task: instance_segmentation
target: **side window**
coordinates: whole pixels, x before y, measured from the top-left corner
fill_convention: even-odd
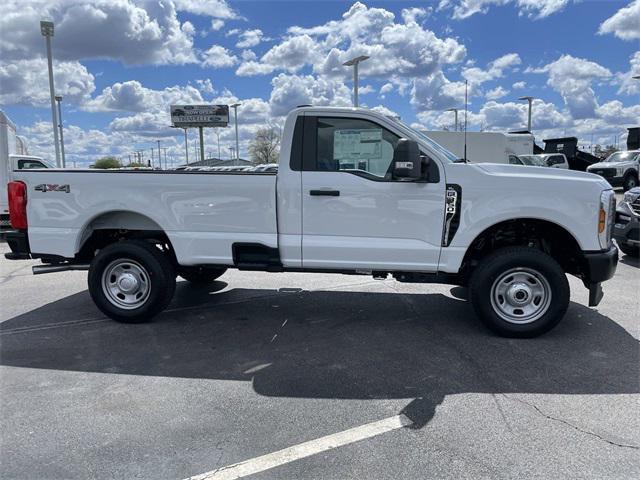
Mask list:
[[[513,155],[509,155],[509,164],[514,165],[522,165],[522,163],[517,156]]]
[[[46,168],[46,166],[40,162],[38,161],[24,159],[20,159],[19,161],[18,159],[18,170],[29,169],[33,169]]]
[[[317,134],[315,170],[322,171],[346,171],[367,176],[372,176],[378,179],[391,179],[391,169],[395,149],[398,143],[399,137],[377,124],[366,120],[351,118],[334,118],[318,117],[316,129]]]
[[[558,155],[554,155],[550,157],[549,158],[547,162],[548,166],[551,166],[564,163],[563,162],[563,160],[562,156]]]

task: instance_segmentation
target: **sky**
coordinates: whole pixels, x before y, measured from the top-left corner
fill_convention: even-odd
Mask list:
[[[360,65],[360,105],[399,117],[408,124],[429,130],[453,129],[454,115],[448,108],[464,108],[465,80],[468,84],[468,131],[505,131],[526,128],[528,106],[517,97],[534,96],[532,129],[538,140],[560,136],[577,136],[585,147],[625,142],[627,127],[640,125],[640,81],[631,78],[640,74],[640,1],[540,0],[328,1],[122,0],[8,0],[0,18],[0,105],[27,139],[31,153],[54,159],[54,155],[45,43],[38,26],[42,18],[54,21],[53,51],[56,92],[62,96],[65,147],[68,164],[87,165],[102,156],[115,155],[127,162],[132,151],[143,150],[148,158],[159,139],[173,165],[185,163],[183,131],[170,128],[169,104],[191,103],[242,104],[238,109],[241,157],[246,157],[248,144],[258,128],[268,125],[280,127],[289,109],[302,104],[342,106],[352,105],[352,70],[341,63],[360,54],[372,57]],[[205,129],[205,148],[207,155],[227,157],[236,139],[233,128]],[[193,156],[197,130],[190,131],[190,151]]]

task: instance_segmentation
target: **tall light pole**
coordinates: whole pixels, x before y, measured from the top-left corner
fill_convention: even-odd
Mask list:
[[[160,140],[157,140],[158,150],[158,157],[159,161],[160,169],[162,169],[162,159],[160,147]],[[166,167],[166,161],[165,163],[165,169]]]
[[[235,149],[236,155],[235,159],[239,159],[239,148],[238,127],[237,107],[241,105],[241,103],[236,103],[229,106],[234,109],[235,131],[235,137],[236,145]],[[238,165],[238,162],[234,162],[234,164]]]
[[[455,129],[454,131],[458,132],[458,113],[459,109],[455,108],[451,108],[446,110],[448,112],[454,112],[455,114]]]
[[[63,126],[61,110],[61,106],[62,96],[60,95],[56,95],[55,98],[58,108],[58,123],[60,138],[61,155],[62,167],[64,168],[66,167],[66,163],[64,145],[63,130]],[[75,167],[75,159],[74,161],[74,169]]]
[[[52,61],[51,38],[54,34],[54,24],[50,21],[40,21],[41,33],[46,38],[46,44],[48,64],[49,85],[52,115],[52,121],[54,136],[56,159],[56,165],[60,167],[64,166],[61,162],[59,145],[57,121],[56,115],[55,96]]]
[[[369,56],[363,55],[349,60],[343,63],[343,66],[353,66],[354,80],[354,94],[353,99],[354,107],[359,107],[358,86],[359,77],[358,74],[358,67],[359,63],[366,60],[370,58]]]
[[[519,97],[519,100],[524,100],[528,101],[528,124],[527,128],[528,132],[532,132],[532,102],[535,98],[531,96],[522,96],[524,97]]]

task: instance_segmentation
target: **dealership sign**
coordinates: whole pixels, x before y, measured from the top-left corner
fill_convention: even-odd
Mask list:
[[[180,128],[203,127],[227,127],[229,120],[229,105],[171,105],[170,109],[172,126]]]

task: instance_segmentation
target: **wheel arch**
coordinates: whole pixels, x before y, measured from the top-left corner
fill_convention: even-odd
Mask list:
[[[460,271],[466,278],[481,258],[497,248],[512,246],[526,246],[540,250],[548,254],[558,262],[567,273],[571,273],[579,276],[582,270],[581,257],[582,250],[579,243],[575,237],[567,228],[547,219],[528,217],[521,217],[500,221],[487,227],[473,239],[466,251],[461,264]]]
[[[77,256],[85,260],[89,260],[93,257],[95,250],[124,239],[132,239],[151,240],[167,246],[175,262],[175,256],[169,237],[159,223],[149,216],[138,212],[127,210],[108,210],[95,215],[84,224],[79,235],[75,249]]]

